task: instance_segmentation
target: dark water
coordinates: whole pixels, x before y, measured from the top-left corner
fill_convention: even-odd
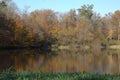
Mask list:
[[[54,53],[43,53],[37,50],[10,50],[8,51],[0,51],[0,70],[6,69],[8,68],[12,68],[17,71],[34,71],[51,72],[84,72],[101,73],[116,74],[120,74],[120,51],[86,51],[58,51],[57,54],[51,55]]]

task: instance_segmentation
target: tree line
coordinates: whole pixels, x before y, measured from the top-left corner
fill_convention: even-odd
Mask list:
[[[108,44],[106,43],[110,40],[119,40],[120,29],[120,10],[118,10],[113,13],[109,13],[104,16],[102,16],[99,14],[93,11],[93,9],[94,5],[90,4],[81,6],[79,9],[72,9],[68,12],[64,13],[56,12],[52,10],[48,9],[44,10],[36,10],[31,12],[27,12],[27,10],[25,10],[22,12],[18,9],[15,3],[10,0],[1,0],[0,3],[0,46],[38,46],[42,45],[43,46],[47,46],[52,44],[61,45],[72,45],[70,46],[78,45],[78,47],[81,47],[85,45],[88,45],[92,47],[95,45]]]

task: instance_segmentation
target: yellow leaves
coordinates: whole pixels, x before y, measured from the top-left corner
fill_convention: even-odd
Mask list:
[[[109,31],[108,29],[107,36],[107,40],[108,38],[111,39],[113,35],[113,30],[111,28]]]
[[[119,21],[120,15],[120,11],[116,11],[111,17],[112,17],[111,20],[111,21],[115,26],[119,26],[120,19]]]
[[[27,36],[29,39],[33,39],[34,38],[34,34],[32,33],[28,33]]]
[[[49,31],[54,34],[59,32],[59,29],[57,28],[53,28]]]
[[[57,37],[58,33],[59,33],[60,29],[56,27],[55,27],[51,29],[50,32],[53,37]]]
[[[15,25],[15,30],[18,30],[23,28],[23,22],[19,17],[18,15],[15,19],[16,24]]]
[[[87,22],[83,19],[82,18],[79,22],[81,27],[85,27],[83,26],[87,23],[84,22]]]
[[[79,29],[76,29],[76,26],[75,28],[71,27],[67,30],[71,36],[75,36],[78,32]]]
[[[45,36],[43,35],[42,35],[39,37],[41,41],[45,40]]]
[[[22,25],[18,24],[16,24],[15,29],[16,30],[18,30],[22,28]]]
[[[95,36],[90,32],[88,32],[88,36],[91,37]]]

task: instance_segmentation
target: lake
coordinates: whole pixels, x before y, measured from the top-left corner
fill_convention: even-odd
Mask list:
[[[10,68],[16,71],[29,71],[36,72],[34,71],[40,72],[38,71],[45,72],[83,72],[98,73],[105,74],[103,73],[112,74],[120,74],[120,51],[114,50],[97,50],[91,51],[93,50],[87,51],[88,50],[81,51],[77,50],[79,51],[60,50],[55,52],[50,52],[48,53],[42,52],[38,50],[10,50],[6,51],[4,50],[0,50],[0,70],[4,70]]]

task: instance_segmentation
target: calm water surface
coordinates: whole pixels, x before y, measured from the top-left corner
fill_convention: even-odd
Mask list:
[[[0,51],[0,70],[6,69],[8,68],[12,68],[17,71],[34,71],[51,72],[84,72],[101,73],[116,74],[120,74],[120,51],[86,51],[58,51],[57,54],[52,55],[52,53],[43,53],[38,50],[13,50],[9,51],[11,50],[7,51]]]

